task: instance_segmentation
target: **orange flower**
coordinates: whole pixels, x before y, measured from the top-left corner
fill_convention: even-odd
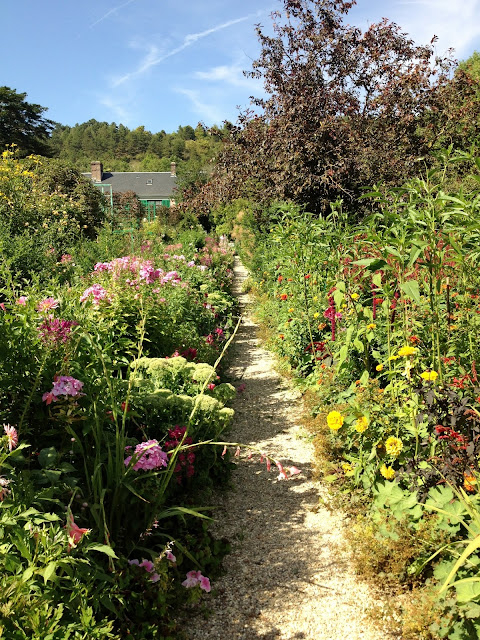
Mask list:
[[[288,298],[288,294],[284,293],[283,294],[279,294],[281,295],[279,296],[281,300],[287,300]]]

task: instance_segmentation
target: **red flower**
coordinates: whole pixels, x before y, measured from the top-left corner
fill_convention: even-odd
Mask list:
[[[68,513],[66,527],[68,535],[69,540],[68,547],[69,552],[71,548],[76,546],[80,541],[84,534],[88,533],[91,530],[87,528],[82,528],[78,527],[74,521],[73,515],[70,510]]]

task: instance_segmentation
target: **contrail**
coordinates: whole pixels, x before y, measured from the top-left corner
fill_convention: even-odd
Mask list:
[[[153,50],[151,50],[144,61],[140,65],[138,69],[119,78],[112,83],[113,87],[119,86],[131,78],[143,73],[153,66],[157,65],[166,59],[180,52],[193,44],[200,39],[226,28],[249,19],[259,13],[249,15],[226,22],[201,32],[196,33],[185,36],[183,43],[170,51],[158,57],[152,56]]]
[[[132,3],[137,0],[128,0],[122,4],[111,9],[101,17],[97,20],[88,26],[88,30],[92,28],[107,18],[113,13]]]

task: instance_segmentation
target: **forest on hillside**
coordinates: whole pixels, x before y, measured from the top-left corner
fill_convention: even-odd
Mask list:
[[[224,139],[228,134],[227,126],[221,128],[215,127],[208,129],[200,123],[195,129],[190,125],[178,127],[175,132],[167,133],[163,130],[153,133],[140,126],[132,130],[122,124],[102,122],[92,119],[87,122],[71,127],[59,124],[55,125],[50,138],[52,156],[65,160],[80,171],[89,171],[91,160],[101,160],[106,171],[169,171],[171,161],[176,162],[181,187],[186,187],[198,181],[206,183],[216,158],[222,149]]]

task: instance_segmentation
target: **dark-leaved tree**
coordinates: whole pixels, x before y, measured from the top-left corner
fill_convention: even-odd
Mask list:
[[[48,109],[37,104],[29,103],[25,100],[27,93],[19,93],[15,90],[3,85],[0,89],[0,149],[4,150],[6,145],[16,144],[18,148],[19,155],[23,156],[31,154],[50,155],[49,138],[50,133],[55,123],[41,115]]]
[[[263,79],[268,98],[253,100],[253,109],[242,114],[218,163],[215,174],[193,203],[204,211],[216,203],[246,196],[258,202],[290,200],[320,214],[327,209],[330,202],[340,197],[350,208],[354,207],[363,188],[374,183],[401,184],[416,171],[416,160],[438,144],[448,144],[451,136],[459,136],[459,119],[469,123],[469,137],[478,133],[478,117],[472,130],[471,109],[478,109],[478,100],[473,100],[475,92],[465,74],[452,74],[456,63],[451,57],[434,58],[433,41],[428,46],[418,46],[395,24],[385,19],[363,31],[344,22],[344,18],[355,2],[342,0],[282,0],[283,11],[273,13],[273,35],[267,35],[261,26],[256,27],[262,53],[248,76]]]

